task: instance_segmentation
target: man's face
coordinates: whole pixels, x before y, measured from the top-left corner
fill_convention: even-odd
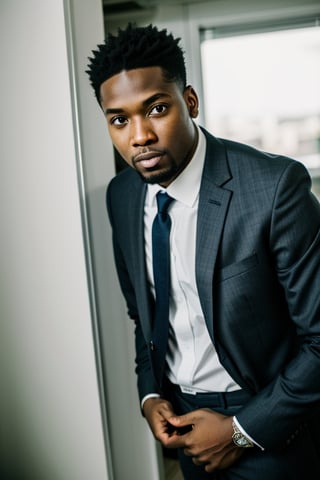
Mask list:
[[[139,173],[147,183],[159,183],[164,186],[168,186],[180,173],[190,160],[196,147],[197,139],[196,129],[192,119],[198,115],[198,101],[197,96],[192,87],[187,87],[183,93],[177,83],[165,81],[160,67],[146,67],[122,72],[111,77],[102,84],[100,89],[101,105],[106,116],[109,131],[113,144],[125,161]]]

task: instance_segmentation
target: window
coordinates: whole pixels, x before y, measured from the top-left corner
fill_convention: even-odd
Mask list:
[[[205,124],[215,135],[251,144],[263,150],[288,155],[304,163],[313,177],[313,190],[320,199],[320,26],[313,26],[278,29],[264,28],[253,33],[241,29],[232,34],[223,29],[218,32],[213,29],[202,30],[201,54],[204,96],[205,100]]]

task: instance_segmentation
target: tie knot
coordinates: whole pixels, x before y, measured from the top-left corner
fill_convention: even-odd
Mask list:
[[[157,199],[158,213],[162,214],[166,214],[167,212],[167,210],[170,204],[173,200],[174,199],[167,194],[168,193],[162,192],[158,192],[156,197]]]

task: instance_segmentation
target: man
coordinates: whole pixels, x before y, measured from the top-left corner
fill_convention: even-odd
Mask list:
[[[105,43],[93,52],[88,71],[97,99],[105,115],[113,144],[129,166],[112,180],[107,191],[108,212],[113,231],[114,254],[121,287],[127,303],[129,316],[135,321],[136,357],[139,393],[143,412],[156,438],[167,448],[178,448],[181,466],[185,479],[205,479],[288,480],[320,477],[319,439],[312,432],[320,423],[320,207],[310,190],[310,178],[304,167],[294,160],[261,152],[251,147],[214,137],[193,122],[198,114],[198,99],[195,90],[187,84],[183,52],[172,35],[151,25],[141,28],[129,25],[116,36],[109,34]],[[154,266],[160,247],[154,238],[154,221],[168,223],[170,253],[170,301],[167,311],[158,322],[159,303],[166,304],[163,293],[169,287],[158,280],[164,259]],[[170,195],[170,204],[156,221],[159,191]]]

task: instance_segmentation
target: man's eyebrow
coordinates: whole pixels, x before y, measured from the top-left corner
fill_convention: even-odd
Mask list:
[[[159,99],[165,97],[169,97],[169,94],[165,93],[157,93],[149,97],[142,102],[143,107],[147,107],[148,106]],[[107,108],[103,111],[105,115],[116,114],[124,114],[125,110],[122,108]]]
[[[145,107],[149,105],[155,101],[163,97],[169,97],[169,94],[167,93],[162,93],[160,92],[155,94],[143,101],[143,106],[145,106]]]
[[[104,114],[106,115],[111,114],[119,114],[124,113],[124,110],[120,108],[108,108],[104,110]]]

